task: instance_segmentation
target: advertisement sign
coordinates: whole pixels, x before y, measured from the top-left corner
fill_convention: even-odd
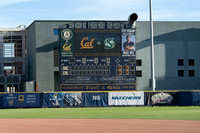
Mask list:
[[[88,29],[90,30],[76,30],[75,37],[75,56],[120,56],[121,54],[121,42],[120,31],[117,32],[112,30],[94,30]]]
[[[12,93],[8,94],[4,94],[4,100],[3,104],[5,108],[15,107],[13,108],[22,107],[40,107],[41,105],[41,94],[39,93],[25,93],[19,94],[21,93],[15,94],[16,93]]]
[[[181,101],[180,105],[183,106],[200,106],[200,92],[181,92],[180,95],[180,101]]]
[[[121,39],[122,37],[122,44],[121,42],[122,48],[122,56],[124,57],[128,57],[135,56],[135,50],[136,52],[135,47],[135,31],[131,30],[122,29],[122,34]]]
[[[82,101],[82,105],[86,107],[101,107],[108,106],[108,93],[83,93],[82,96],[83,97]]]
[[[80,107],[82,102],[82,98],[81,93],[49,93],[49,107]]]
[[[74,51],[74,39],[73,30],[71,29],[62,29],[60,32],[60,46],[61,44],[60,48],[61,56],[64,57],[73,57]]]
[[[145,101],[146,105],[164,105],[162,106],[167,105],[167,106],[174,105],[180,105],[180,92],[146,92],[145,94],[146,99]]]
[[[109,92],[108,95],[108,105],[124,105],[122,106],[131,105],[144,105],[144,92]]]
[[[135,83],[129,83],[127,84],[120,83],[116,84],[86,84],[88,85],[82,84],[61,84],[60,87],[61,87],[63,91],[112,91],[127,90],[135,90]]]
[[[0,94],[0,108],[3,108],[3,94]]]
[[[80,93],[63,93],[64,97],[63,99],[64,107],[81,107],[82,103],[82,94]]]

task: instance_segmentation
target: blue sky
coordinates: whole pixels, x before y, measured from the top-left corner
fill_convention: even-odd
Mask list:
[[[0,0],[0,28],[7,28],[16,27],[19,25],[24,25],[28,26],[35,20],[127,20],[128,16],[133,12],[137,13],[139,17],[138,20],[141,21],[149,21],[149,0]],[[153,0],[153,20],[158,21],[200,21],[200,10],[199,6],[200,4],[200,0]]]

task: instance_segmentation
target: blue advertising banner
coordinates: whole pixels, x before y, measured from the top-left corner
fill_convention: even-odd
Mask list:
[[[181,104],[179,105],[184,106],[200,106],[200,92],[181,92],[180,94]]]
[[[43,93],[43,105],[41,106],[45,107],[49,107],[49,93]]]
[[[82,96],[82,105],[85,107],[101,107],[108,106],[108,93],[83,93]]]
[[[63,101],[63,97],[62,93],[49,93],[49,107],[62,107]]]
[[[81,93],[49,93],[49,107],[81,107],[82,101],[82,97]]]
[[[3,94],[0,94],[0,108],[3,108]]]
[[[11,93],[9,94],[4,94],[3,99],[3,107],[6,108],[11,108],[26,107],[41,107],[42,105],[42,94],[40,93]]]

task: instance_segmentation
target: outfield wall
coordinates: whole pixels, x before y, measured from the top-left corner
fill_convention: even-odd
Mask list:
[[[4,93],[0,94],[0,108],[32,108],[53,107],[102,107],[125,106],[200,106],[200,91],[181,92],[177,91],[169,92],[152,92],[129,91],[125,92],[63,92],[29,93]]]

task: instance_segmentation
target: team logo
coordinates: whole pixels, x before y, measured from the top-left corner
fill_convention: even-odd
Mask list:
[[[90,41],[86,41],[88,40],[88,37],[84,37],[81,41],[80,46],[81,44],[81,48],[79,49],[90,49],[94,48],[93,43],[95,39],[93,37]]]
[[[14,100],[9,100],[8,102],[10,106],[14,105]]]
[[[151,99],[155,105],[156,104],[158,103],[159,104],[163,104],[172,103],[170,102],[174,99],[173,98],[170,94],[161,92],[162,93],[158,93],[152,96]]]
[[[71,51],[71,46],[72,44],[67,45],[69,44],[67,43],[63,45],[63,51]]]
[[[61,32],[61,37],[65,40],[70,40],[73,36],[73,34],[71,30],[70,29],[66,29]]]
[[[19,95],[18,99],[19,103],[23,103],[24,101],[24,95]]]
[[[103,48],[107,49],[111,49],[115,47],[116,45],[115,41],[114,43],[114,38],[107,38],[106,40],[105,38],[104,45],[105,47]]]

